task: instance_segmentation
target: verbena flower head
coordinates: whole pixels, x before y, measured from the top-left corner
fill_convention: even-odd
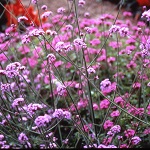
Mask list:
[[[33,30],[29,32],[29,36],[32,36],[30,37],[34,36],[38,37],[38,36],[46,34],[45,33],[43,29],[33,29]]]
[[[72,116],[70,112],[68,111],[63,111],[64,118],[70,120]]]
[[[4,138],[4,135],[0,134],[0,140],[1,142]]]
[[[9,83],[3,84],[1,81],[0,86],[0,90],[3,92],[9,92],[11,90],[10,85]]]
[[[100,104],[100,109],[107,109],[108,108],[110,104],[109,100],[105,99],[101,101]]]
[[[55,46],[55,50],[58,52],[62,52],[64,48],[65,44],[63,41],[59,41],[61,42],[57,42],[57,44]]]
[[[14,109],[15,107],[23,104],[24,102],[24,98],[17,98],[13,101],[12,106]]]
[[[33,5],[34,4],[37,4],[38,0],[32,0]]]
[[[83,41],[82,39],[78,38],[73,41],[74,45],[78,47],[79,48],[87,48],[87,46]]]
[[[62,96],[66,96],[67,95],[67,91],[65,86],[60,84],[57,86],[57,89],[58,95]]]
[[[85,30],[87,34],[91,34],[92,32],[92,28],[90,27],[85,27],[84,30]]]
[[[91,67],[90,66],[87,70],[88,74],[92,74],[96,73],[95,69]]]
[[[25,16],[21,16],[18,18],[18,22],[25,21],[29,19]]]
[[[22,38],[22,44],[26,44],[30,43],[30,39],[29,35],[24,35]]]
[[[47,11],[47,5],[43,5],[42,4],[41,9],[45,11],[46,9]]]
[[[109,145],[105,148],[117,148],[117,146],[113,145]]]
[[[56,118],[60,119],[64,118],[64,113],[62,109],[55,109],[55,110],[52,116],[54,117],[52,118]]]
[[[142,14],[141,18],[144,18],[148,21],[150,21],[150,8],[148,11],[144,11]]]
[[[27,112],[27,114],[28,112],[30,116],[31,114],[31,116],[35,114],[36,112],[36,111],[40,110],[47,107],[45,106],[47,105],[35,103],[31,103],[24,107],[24,108]]]
[[[34,122],[37,127],[45,127],[52,119],[52,117],[50,115],[46,114],[43,116],[38,116],[35,120]]]
[[[135,133],[135,130],[131,129],[128,129],[124,131],[124,133],[127,138],[131,138]]]
[[[127,11],[125,11],[124,13],[123,11],[123,16],[126,17],[131,17],[132,15],[132,13]]]
[[[112,121],[108,120],[106,120],[103,126],[105,130],[111,128],[114,124]]]
[[[78,5],[82,7],[85,5],[85,0],[79,0]]]
[[[113,111],[110,115],[112,117],[118,117],[120,114],[119,110],[115,110],[117,111]]]
[[[63,14],[65,12],[65,8],[61,7],[57,9],[57,13],[59,14]]]
[[[111,135],[113,136],[121,131],[121,127],[118,125],[114,125],[116,126],[111,127],[110,131],[106,134]]]
[[[55,55],[51,53],[52,54],[48,54],[47,56],[49,63],[51,63],[55,61],[56,59]]]
[[[124,27],[120,28],[119,32],[120,36],[124,37],[129,35],[129,28],[127,27]]]
[[[12,78],[16,76],[19,76],[19,70],[21,66],[22,65],[18,62],[13,62],[15,63],[12,63],[6,66],[6,72],[5,73],[7,77]]]
[[[67,31],[71,31],[70,30],[72,31],[73,30],[73,26],[69,24],[67,25],[65,26],[67,27],[65,27]]]
[[[115,90],[116,90],[116,83],[115,82],[113,83],[110,82],[109,79],[104,79],[100,84],[100,88],[103,93],[106,94],[107,94]]]
[[[19,134],[18,139],[21,144],[23,144],[28,141],[28,138],[25,133],[23,133],[23,132]]]
[[[119,32],[120,28],[120,26],[116,25],[112,25],[110,29],[109,28],[109,32],[110,34]]]
[[[53,14],[51,11],[48,11],[44,12],[41,16],[42,20],[44,18],[47,18]]]
[[[131,140],[131,141],[133,145],[137,145],[141,140],[138,136],[134,136]]]

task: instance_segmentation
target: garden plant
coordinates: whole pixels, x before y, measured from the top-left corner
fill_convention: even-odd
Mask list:
[[[39,7],[38,0],[32,0],[31,2],[38,11],[39,25],[36,24],[28,12],[25,7],[25,15],[17,17],[10,13],[17,20],[17,24],[12,24],[6,29],[4,33],[0,32],[0,149],[6,149],[11,148],[15,149],[28,148],[37,148],[41,149],[54,148],[142,148],[150,146],[150,46],[150,30],[149,26],[150,16],[150,12],[145,6],[141,18],[144,21],[139,21],[134,25],[131,20],[132,16],[131,12],[123,12],[123,20],[117,19],[124,1],[121,2],[119,8],[117,16],[115,16],[106,12],[95,18],[91,17],[89,12],[86,11],[86,0],[67,0],[68,10],[63,7],[56,8],[57,13],[52,12],[46,5]]]

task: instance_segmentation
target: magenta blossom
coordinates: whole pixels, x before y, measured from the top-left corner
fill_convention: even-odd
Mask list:
[[[113,111],[110,115],[112,117],[118,117],[120,114],[119,110],[115,110],[117,111]]]
[[[128,129],[124,131],[124,133],[127,138],[132,138],[130,137],[134,136],[135,132],[136,131],[132,129]]]
[[[131,140],[131,141],[133,145],[137,145],[141,140],[138,136],[134,136]]]
[[[109,107],[110,103],[107,99],[105,99],[101,101],[100,104],[100,109],[107,109]]]
[[[108,120],[106,120],[103,126],[105,130],[111,128],[114,124],[112,121]]]
[[[21,144],[23,144],[23,143],[28,141],[28,137],[23,133],[20,133],[18,139]]]
[[[109,79],[107,79],[103,80],[100,84],[100,88],[103,93],[103,94],[107,94],[115,90],[116,90],[116,83],[115,82],[113,83],[110,82]]]

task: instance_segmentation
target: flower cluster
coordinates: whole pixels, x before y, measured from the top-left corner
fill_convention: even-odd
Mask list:
[[[107,134],[108,135],[113,136],[121,131],[121,127],[118,125],[116,125],[112,127],[111,128]]]
[[[141,18],[144,18],[148,21],[150,21],[150,8],[148,11],[144,11],[142,14]]]

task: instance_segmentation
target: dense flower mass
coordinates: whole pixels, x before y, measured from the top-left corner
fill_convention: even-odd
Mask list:
[[[77,1],[69,0],[64,1],[65,5],[61,5],[63,1],[58,1],[54,0],[47,3],[44,1],[32,0],[30,5],[34,4],[34,7],[29,6],[24,8],[20,0],[16,0],[13,4],[11,3],[4,5],[6,11],[15,8],[14,11],[8,11],[14,16],[7,20],[12,23],[4,32],[0,33],[0,149],[25,149],[36,148],[40,149],[63,148],[138,148],[145,148],[145,143],[149,143],[150,125],[150,105],[149,101],[150,91],[150,76],[149,72],[150,66],[150,30],[147,25],[150,20],[150,10],[143,9],[142,20],[136,23],[131,20],[132,12],[122,11],[117,17],[107,11],[105,14],[94,14],[90,12],[92,7],[101,6],[102,2],[93,0],[91,4],[88,0],[81,0]],[[58,9],[54,4],[58,3]],[[90,7],[86,7],[90,4]]]

